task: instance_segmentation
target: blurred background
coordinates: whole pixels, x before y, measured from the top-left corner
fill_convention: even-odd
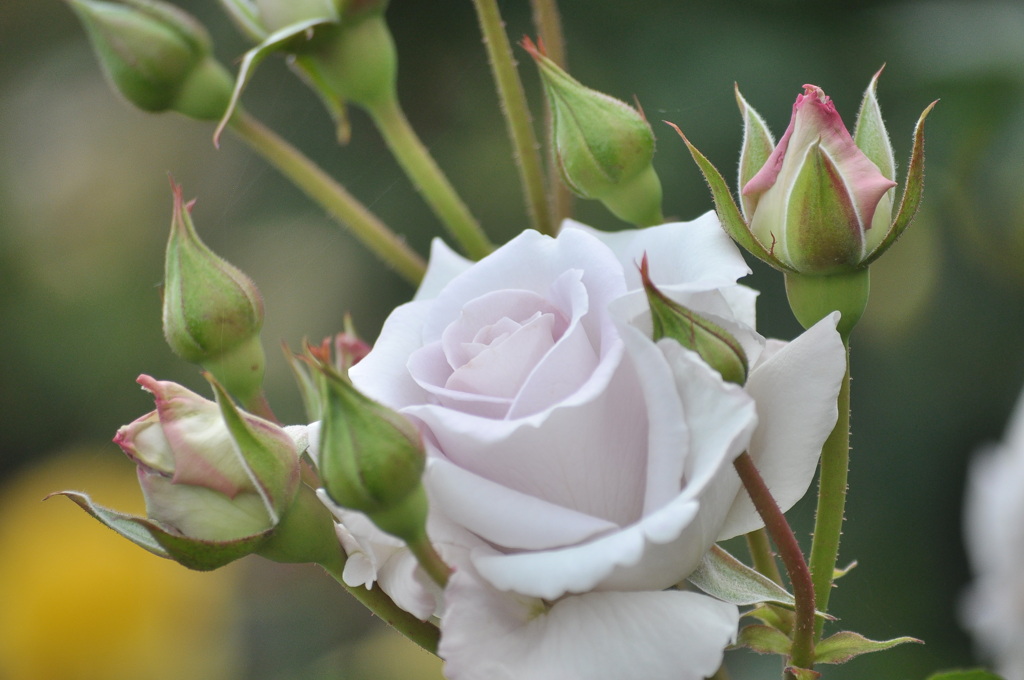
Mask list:
[[[192,215],[205,242],[254,278],[266,299],[267,392],[285,423],[302,420],[301,403],[277,345],[334,334],[348,311],[365,338],[375,337],[388,311],[413,292],[265,163],[229,136],[217,152],[210,142],[212,127],[174,115],[144,115],[117,98],[106,85],[76,17],[58,0],[4,0],[0,5],[0,486],[0,680],[174,678],[254,680],[439,677],[438,664],[399,637],[376,628],[368,615],[316,569],[284,567],[249,558],[213,574],[194,574],[125,543],[61,499],[39,502],[48,492],[75,487],[121,509],[140,508],[132,467],[110,440],[117,427],[152,409],[152,400],[133,383],[140,372],[205,390],[197,370],[173,357],[161,338],[159,289],[171,204],[167,172],[199,199]],[[1017,0],[824,3],[800,0],[598,2],[562,0],[571,72],[583,83],[628,101],[637,96],[660,139],[655,163],[664,185],[666,215],[689,220],[712,207],[706,187],[680,140],[657,120],[672,120],[731,179],[743,135],[733,95],[734,81],[779,137],[804,82],[824,87],[850,126],[870,76],[885,62],[879,98],[903,173],[917,116],[932,99],[942,99],[928,123],[925,204],[910,232],[872,269],[873,295],[865,318],[854,334],[852,470],[841,562],[859,561],[831,601],[843,625],[878,640],[908,634],[926,641],[828,670],[829,678],[924,678],[935,670],[978,662],[958,622],[959,601],[970,576],[963,550],[960,517],[965,471],[978,445],[999,439],[1024,377],[1024,7]],[[525,212],[471,2],[393,0],[387,14],[400,51],[399,92],[410,120],[493,239],[506,240],[526,225]],[[248,109],[306,151],[422,253],[441,228],[390,157],[365,116],[353,110],[353,141],[339,148],[320,102],[276,59],[266,61],[244,97]],[[778,274],[757,265],[748,283],[761,290],[759,330],[788,339],[797,334]],[[235,64],[248,45],[211,1],[179,0],[209,27],[222,62]],[[500,2],[513,40],[532,32],[526,0]],[[738,679],[769,672],[778,662],[735,652],[728,659]],[[577,217],[605,230],[623,227],[598,205],[577,202]],[[521,69],[538,112],[540,101],[534,67],[520,50]],[[812,504],[803,503],[792,516],[802,539],[808,539]]]

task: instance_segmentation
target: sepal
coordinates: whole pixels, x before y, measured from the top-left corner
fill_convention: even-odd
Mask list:
[[[743,97],[737,84],[735,84],[735,95],[744,123],[743,145],[741,150],[738,174],[738,187],[744,187],[765,163],[771,154],[775,146],[775,141],[762,117]],[[748,222],[756,205],[755,200],[751,197],[741,194],[740,199],[743,216]]]
[[[901,644],[910,643],[924,644],[921,640],[910,637],[902,637],[884,641],[872,641],[852,631],[841,631],[819,642],[815,648],[815,663],[836,664],[844,663],[857,656],[868,653],[886,650]]]

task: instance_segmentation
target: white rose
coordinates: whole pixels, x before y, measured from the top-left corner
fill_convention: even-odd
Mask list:
[[[1024,578],[1020,569],[1024,560],[1024,421],[1024,394],[1021,394],[1003,444],[985,451],[971,465],[965,501],[964,534],[966,546],[976,578],[964,600],[963,619],[982,652],[991,658],[997,671],[1008,680],[1024,680],[1024,647],[1020,644],[1024,636]]]
[[[808,488],[822,444],[836,422],[836,400],[845,363],[834,314],[790,344],[764,340],[753,330],[755,292],[734,282],[750,271],[711,213],[694,221],[608,235],[568,222],[556,239],[527,231],[474,265],[435,241],[428,273],[414,301],[393,311],[371,353],[349,373],[361,391],[408,416],[422,431],[430,455],[424,481],[431,501],[430,536],[456,569],[441,605],[442,652],[448,677],[458,680],[543,680],[698,679],[713,673],[737,631],[737,608],[699,593],[667,590],[687,578],[712,543],[762,526],[730,463],[748,449],[783,509],[790,507]],[[740,339],[752,369],[746,387],[728,384],[696,354],[669,340],[652,343],[649,314],[636,265],[646,252],[653,281],[665,294],[713,319]],[[375,544],[390,549],[370,532],[360,542],[363,553]]]

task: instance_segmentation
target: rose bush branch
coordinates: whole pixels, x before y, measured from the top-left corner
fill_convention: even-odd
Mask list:
[[[502,111],[505,117],[516,163],[519,172],[532,225],[536,230],[546,234],[554,234],[557,228],[552,220],[548,196],[545,191],[545,181],[541,157],[523,87],[517,72],[510,42],[507,36],[497,3],[493,0],[473,0],[475,6],[497,89]]]
[[[349,227],[357,238],[406,280],[414,284],[420,281],[425,271],[425,263],[423,259],[339,183],[284,139],[244,111],[237,111],[229,122],[229,129],[267,160],[311,198],[325,208],[331,216]]]
[[[815,607],[815,590],[806,561],[792,530],[748,453],[744,452],[734,462],[734,466],[774,542],[786,567],[796,601],[796,613],[790,655],[791,665],[799,669],[812,669],[814,664]]]

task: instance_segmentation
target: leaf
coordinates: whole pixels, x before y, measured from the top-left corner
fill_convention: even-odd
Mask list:
[[[687,578],[691,583],[709,595],[726,602],[737,605],[749,605],[770,602],[795,607],[795,597],[770,579],[744,564],[716,544],[706,553],[697,569]]]
[[[746,647],[758,653],[765,654],[774,654],[788,656],[792,646],[792,640],[785,634],[773,627],[761,625],[751,625],[740,629],[736,645],[740,647]]]
[[[791,630],[793,626],[793,612],[787,610],[780,607],[768,605],[762,605],[741,615],[748,616],[759,620],[768,625],[783,631]]]
[[[175,561],[188,568],[201,571],[213,570],[253,552],[267,539],[272,530],[230,541],[215,542],[189,538],[178,534],[150,519],[126,514],[95,504],[87,494],[71,491],[51,493],[47,498],[58,495],[67,497],[92,516],[109,528],[141,547],[158,556]]]
[[[810,669],[799,668],[791,666],[787,666],[783,672],[793,675],[796,680],[817,680],[822,675],[818,672]]]
[[[834,569],[833,576],[833,582],[845,576],[856,567],[858,566],[858,562],[855,560],[851,562],[845,567]]]
[[[281,48],[295,37],[303,34],[322,24],[337,23],[332,20],[323,18],[317,18],[292,24],[276,31],[264,39],[260,44],[246,52],[243,58],[230,101],[224,114],[216,128],[213,137],[215,146],[219,146],[219,137],[233,115],[240,97],[256,68],[265,57]]]
[[[930,676],[927,680],[1004,680],[1003,677],[982,669],[974,669],[970,670],[966,670],[944,671]]]
[[[837,664],[844,663],[857,656],[873,652],[883,651],[904,643],[916,643],[923,644],[923,641],[909,637],[902,637],[884,641],[873,641],[851,631],[841,631],[818,643],[815,649],[815,663]]]

